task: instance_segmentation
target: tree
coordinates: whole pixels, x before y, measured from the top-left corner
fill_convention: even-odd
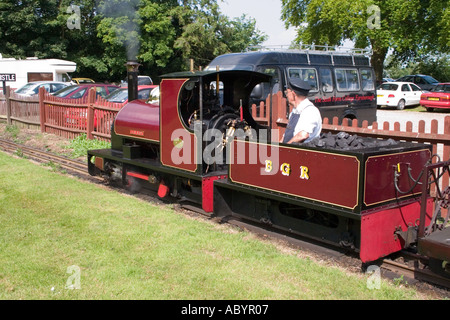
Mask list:
[[[450,45],[449,26],[449,14],[448,0],[302,0],[282,0],[282,17],[285,21],[286,26],[298,27],[298,34],[296,42],[312,43],[326,45],[340,45],[347,39],[353,40],[356,47],[366,48],[371,47],[373,54],[371,58],[371,62],[375,70],[377,80],[381,80],[383,71],[383,63],[388,53],[391,49],[395,57],[404,61],[419,59],[428,54],[438,51],[447,52]]]
[[[36,57],[40,58],[45,57],[49,54],[66,58],[65,41],[61,41],[61,29],[58,23],[57,17],[58,13],[58,0],[1,0],[0,5],[0,52],[6,56],[15,57]]]
[[[266,40],[268,37],[256,29],[256,24],[255,20],[244,15],[239,18],[231,20],[227,17],[221,14],[217,5],[213,5],[208,12],[201,12],[189,23],[185,23],[183,27],[183,32],[175,43],[175,47],[181,51],[186,59],[194,59],[198,66],[204,66],[217,56],[225,53],[236,52],[240,52],[251,46],[260,44]]]
[[[257,45],[267,38],[255,28],[255,21],[244,16],[239,19],[230,20],[220,12],[216,0],[159,1],[155,0],[109,0],[100,2],[99,9],[103,17],[97,28],[99,37],[106,46],[105,53],[109,62],[108,68],[117,74],[124,71],[123,64],[125,52],[128,52],[128,59],[137,59],[142,65],[139,71],[150,75],[154,78],[163,72],[179,71],[189,68],[189,59],[193,59],[198,66],[204,66],[218,55],[234,51],[240,51],[251,45]]]
[[[385,69],[386,75],[395,79],[399,78],[406,75],[415,74],[424,74],[429,75],[441,82],[446,82],[450,81],[450,57],[444,54],[443,55],[427,57],[418,62],[399,63],[393,56],[389,56],[386,60],[386,65]]]
[[[41,58],[59,58],[77,62],[77,71],[74,75],[87,76],[99,81],[117,81],[125,78],[126,73],[125,64],[128,59],[136,60],[141,63],[140,72],[151,76],[155,79],[162,73],[184,70],[189,66],[189,59],[194,59],[199,66],[204,66],[217,55],[228,52],[244,50],[247,46],[258,44],[265,40],[265,36],[256,29],[254,20],[244,17],[231,20],[220,12],[216,0],[88,0],[1,0],[0,6],[0,52],[6,57],[24,58],[30,56]]]

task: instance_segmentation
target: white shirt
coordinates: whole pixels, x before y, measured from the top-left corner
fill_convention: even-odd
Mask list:
[[[308,132],[309,138],[302,142],[306,143],[319,136],[321,132],[322,128],[322,120],[320,112],[318,109],[309,99],[305,98],[297,107],[292,110],[291,114],[300,114],[300,116],[294,131],[294,136],[301,131]]]

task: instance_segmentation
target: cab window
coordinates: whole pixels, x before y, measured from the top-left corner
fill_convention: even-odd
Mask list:
[[[359,91],[360,87],[358,73],[357,69],[347,69],[341,68],[339,69],[335,69],[335,74],[337,83],[337,87],[338,91]]]
[[[318,85],[318,81],[317,72],[315,68],[289,68],[288,71],[288,77],[291,78],[298,78],[306,82],[310,85],[312,89],[310,90],[311,92],[318,91],[319,86]]]

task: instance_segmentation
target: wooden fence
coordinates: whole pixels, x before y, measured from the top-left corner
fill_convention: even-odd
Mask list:
[[[85,132],[88,139],[99,138],[97,139],[108,140],[111,138],[111,126],[114,118],[118,111],[123,107],[124,103],[112,103],[106,100],[101,97],[97,97],[95,89],[89,90],[87,97],[82,99],[67,99],[59,98],[47,93],[43,88],[39,91],[40,123],[41,131],[58,135],[66,138],[71,139]]]
[[[324,118],[322,132],[338,132],[342,131],[363,136],[378,138],[391,138],[397,140],[401,140],[415,142],[428,143],[433,145],[433,153],[437,154],[439,149],[443,151],[439,153],[441,160],[450,160],[450,116],[446,116],[444,121],[442,133],[438,133],[440,128],[437,120],[431,120],[431,129],[429,133],[424,132],[426,124],[424,120],[419,121],[417,132],[413,132],[413,124],[410,120],[406,124],[406,131],[401,131],[399,122],[395,122],[391,129],[390,122],[385,122],[380,125],[377,121],[370,124],[366,121],[362,121],[362,126],[358,127],[358,120],[343,119],[340,125],[337,116],[333,119]],[[292,110],[292,106],[288,111],[286,101],[281,92],[279,92],[272,97],[268,97],[266,103],[261,103],[257,109],[255,105],[252,106],[252,114],[254,119],[259,123],[263,125],[269,126],[273,129],[278,129],[280,138],[284,133],[288,120],[288,115]],[[265,106],[270,104],[270,99],[272,99],[272,112]]]
[[[55,97],[41,88],[38,96],[30,97],[23,97],[7,90],[6,97],[0,94],[0,118],[6,119],[9,124],[17,122],[33,126],[40,127],[41,131],[58,135],[71,139],[83,133],[90,139],[96,138],[108,140],[110,136],[111,125],[115,116],[124,104],[120,103],[111,103],[100,97],[96,97],[95,90],[90,90],[87,99],[64,99]],[[376,122],[369,124],[365,120],[359,128],[356,120],[348,123],[346,118],[342,123],[338,125],[338,119],[323,119],[323,132],[336,132],[343,131],[360,135],[381,138],[390,138],[408,141],[428,143],[433,145],[434,153],[439,153],[442,160],[450,160],[450,116],[447,116],[443,124],[438,124],[437,120],[431,121],[431,132],[425,132],[425,121],[419,121],[417,132],[413,132],[413,124],[408,122],[405,131],[400,131],[400,123],[395,123],[392,128],[387,122],[380,125]],[[257,122],[280,130],[280,136],[283,134],[288,121],[288,115],[291,110],[287,110],[286,100],[280,91],[260,104],[258,109],[254,104],[252,108],[252,115]],[[439,125],[444,125],[443,133],[438,133]],[[267,107],[272,103],[272,111]]]
[[[66,99],[53,96],[41,88],[38,95],[29,97],[17,94],[7,89],[6,96],[0,93],[0,118],[6,119],[8,124],[19,123],[25,126],[39,128],[43,132],[49,133],[72,139],[81,134],[86,134],[89,139],[97,138],[105,140],[109,140],[111,136],[111,125],[114,118],[118,111],[123,107],[124,103],[112,103],[107,101],[100,97],[96,97],[95,89],[90,90],[86,99]]]
[[[4,92],[0,92],[0,119],[7,119],[7,99]],[[7,91],[8,93],[9,91],[9,87]]]
[[[7,120],[8,124],[12,124],[12,122],[16,122],[24,124],[30,126],[40,126],[39,117],[40,117],[38,101],[39,101],[37,96],[25,96],[17,94],[13,91],[8,89],[5,94],[0,94],[0,118],[3,118]]]

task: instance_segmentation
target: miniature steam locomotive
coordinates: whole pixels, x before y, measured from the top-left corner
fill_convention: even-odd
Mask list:
[[[111,149],[93,150],[88,151],[89,174],[101,175],[112,181],[117,181],[133,191],[143,187],[156,191],[161,198],[170,197],[200,206],[205,214],[220,216],[235,215],[295,234],[306,236],[356,251],[363,262],[373,261],[414,244],[410,240],[420,220],[421,205],[426,212],[424,224],[429,225],[434,204],[433,200],[417,181],[432,156],[431,145],[364,138],[344,134],[323,134],[320,140],[304,145],[290,145],[277,143],[284,132],[282,128],[271,128],[257,123],[250,112],[252,95],[258,86],[271,86],[271,76],[251,71],[235,70],[231,71],[208,71],[175,73],[162,76],[159,105],[136,100],[125,105],[116,116],[112,130]],[[440,260],[449,260],[448,255]]]

